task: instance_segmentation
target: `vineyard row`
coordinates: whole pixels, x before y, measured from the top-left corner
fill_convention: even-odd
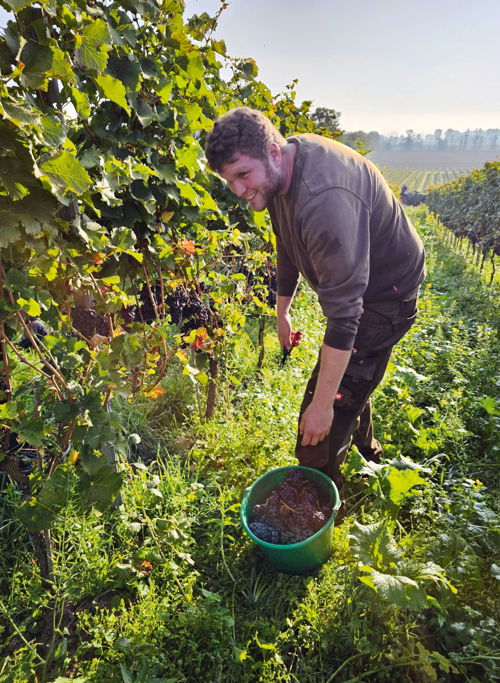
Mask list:
[[[384,167],[382,170],[385,178],[390,184],[399,186],[406,185],[409,191],[415,191],[422,192],[431,187],[445,184],[454,180],[463,175],[467,174],[470,170],[463,168],[427,169],[404,167]]]
[[[454,235],[454,239],[459,240],[467,239],[482,268],[486,259],[490,259],[492,266],[491,283],[494,279],[496,261],[500,253],[500,162],[487,162],[484,167],[445,185],[429,190],[425,200],[429,207],[438,217],[441,223]]]

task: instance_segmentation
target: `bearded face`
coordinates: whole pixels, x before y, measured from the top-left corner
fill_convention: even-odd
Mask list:
[[[282,184],[280,171],[269,158],[257,159],[241,152],[235,160],[224,165],[219,173],[227,182],[232,192],[247,201],[250,207],[255,211],[261,211],[265,209],[280,190]]]

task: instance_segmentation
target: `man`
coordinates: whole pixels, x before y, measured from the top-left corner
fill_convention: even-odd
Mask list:
[[[300,463],[325,471],[342,491],[341,465],[353,440],[365,457],[379,460],[381,445],[374,439],[369,397],[383,377],[393,346],[411,326],[415,318],[418,289],[425,275],[423,244],[377,168],[362,156],[340,143],[312,134],[299,134],[285,140],[268,119],[258,111],[243,107],[230,111],[219,119],[207,137],[206,154],[209,166],[226,180],[231,190],[257,212],[268,208],[276,237],[278,293],[277,304],[278,337],[283,348],[290,348],[292,327],[289,312],[301,274],[316,292],[327,323],[319,360],[308,383],[301,408],[296,452]]]

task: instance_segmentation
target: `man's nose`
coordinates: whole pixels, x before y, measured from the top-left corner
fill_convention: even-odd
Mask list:
[[[238,197],[242,197],[245,193],[246,191],[246,187],[244,182],[240,180],[235,180],[231,185],[231,189],[233,193],[237,195]]]

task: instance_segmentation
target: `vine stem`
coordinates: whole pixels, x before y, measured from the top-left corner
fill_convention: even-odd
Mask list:
[[[46,366],[58,379],[66,391],[69,391],[66,382],[60,373],[57,368],[57,362],[50,352],[40,340],[37,340],[26,323],[20,311],[16,311],[16,315],[33,347],[42,361]],[[43,355],[46,353],[50,361]],[[12,299],[12,303],[14,303],[13,296],[11,295]],[[39,348],[43,349],[44,354]]]
[[[98,296],[101,300],[104,305],[106,302],[98,283],[92,273],[89,273],[91,279],[96,291]],[[110,314],[105,314],[105,316],[108,321],[110,328],[110,337],[113,338],[114,328],[112,317]]]
[[[157,306],[151,289],[149,273],[146,265],[144,262],[143,266],[143,270],[146,280],[146,284],[149,296],[155,315],[156,320],[159,321],[160,319]],[[163,336],[161,340],[164,354],[164,361],[166,364],[168,357],[168,352],[165,339],[164,340]]]
[[[157,272],[160,284],[160,295],[161,293],[160,311],[162,316],[164,319],[166,314],[165,311],[165,292],[163,276],[162,271],[160,266],[157,267]]]
[[[42,362],[51,372],[52,376],[46,373],[40,368],[29,362],[23,355],[19,353],[15,346],[8,337],[4,334],[4,329],[2,324],[1,332],[2,344],[6,341],[17,356],[21,361],[34,369],[38,373],[48,378],[51,383],[54,387],[60,401],[64,400],[62,392],[60,388],[55,381],[54,376],[58,378],[65,390],[68,391],[68,387],[64,379],[55,366],[56,362],[52,355],[45,346],[41,344],[45,351],[55,364],[53,366],[42,353],[34,337],[20,312],[16,310],[16,316],[19,320],[27,336]],[[0,260],[0,276],[4,282],[6,275],[2,262]],[[15,307],[16,303],[13,294],[9,292],[9,300]]]
[[[5,340],[6,338],[4,326],[3,321],[0,326],[0,342],[2,353],[2,357],[4,370],[4,374],[6,386],[5,392],[7,396],[7,400],[10,400],[12,393],[12,384],[10,370],[8,361],[7,348]]]
[[[100,143],[98,139],[94,134],[89,125],[87,119],[81,119],[81,121],[85,129],[95,146],[99,147]]]
[[[143,270],[146,280],[146,286],[148,291],[148,295],[155,315],[156,320],[159,320],[159,315],[158,310],[155,299],[152,292],[150,284],[150,279],[148,270],[146,264],[143,264]]]
[[[365,653],[356,653],[356,654],[345,660],[331,675],[326,681],[325,683],[331,683],[338,674],[349,664],[353,661],[360,658],[360,657],[364,656]]]
[[[40,374],[47,378],[53,382],[53,377],[44,372],[40,367],[38,367],[32,363],[18,351],[14,344],[7,337],[3,337],[1,342],[5,341],[21,361],[22,362],[30,367]],[[58,396],[62,401],[62,394],[59,393],[58,387],[55,387],[58,392]]]

